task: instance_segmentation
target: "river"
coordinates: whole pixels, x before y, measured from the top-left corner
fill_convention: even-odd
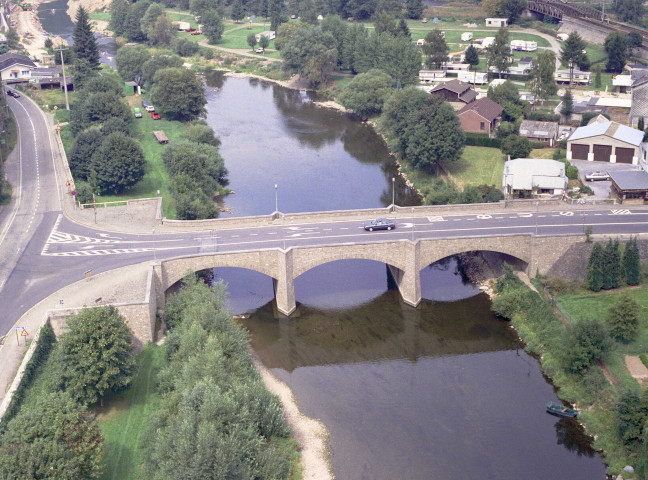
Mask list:
[[[265,365],[291,388],[303,413],[323,421],[330,433],[330,451],[334,474],[339,480],[390,479],[422,480],[455,478],[488,479],[604,479],[605,467],[599,455],[592,451],[576,422],[552,417],[544,412],[545,402],[558,400],[553,388],[543,376],[537,361],[524,352],[509,324],[493,316],[487,296],[463,279],[455,258],[450,258],[423,269],[421,281],[424,300],[417,309],[405,305],[391,284],[384,263],[360,260],[333,261],[305,273],[294,281],[299,310],[289,319],[275,313],[271,278],[243,269],[215,269],[215,277],[228,283],[232,312],[250,314],[242,323],[250,331],[252,346]],[[400,205],[417,205],[418,198],[396,174],[397,168],[384,143],[372,129],[337,112],[316,107],[310,93],[285,89],[262,81],[210,75],[207,88],[207,120],[222,140],[221,152],[229,170],[229,187],[236,191],[223,202],[235,216],[288,212],[378,207],[391,204],[393,194]],[[64,37],[65,31],[49,30]]]

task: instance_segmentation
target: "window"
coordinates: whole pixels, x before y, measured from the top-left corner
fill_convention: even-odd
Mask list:
[[[485,124],[484,122],[480,122],[480,130],[485,130]]]
[[[20,73],[22,74],[20,75],[27,76],[30,74],[30,70],[24,70]]]

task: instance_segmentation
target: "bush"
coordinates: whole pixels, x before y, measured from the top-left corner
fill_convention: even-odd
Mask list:
[[[198,44],[188,39],[184,38],[177,38],[173,43],[173,49],[176,53],[182,57],[189,57],[197,53],[200,49]]]
[[[619,297],[615,304],[610,307],[607,313],[607,323],[611,336],[627,344],[635,338],[639,322],[639,305],[626,292]]]
[[[572,164],[568,164],[565,169],[565,173],[568,179],[577,179],[578,177],[578,168]]]
[[[612,346],[612,342],[606,329],[600,321],[593,319],[585,319],[577,322],[569,327],[566,334],[563,338],[562,361],[565,369],[575,374],[582,374],[592,365],[606,354]]]
[[[79,182],[75,182],[76,193],[75,198],[78,203],[83,204],[93,203],[93,192],[94,194],[93,188],[89,183],[81,181],[77,181]]]
[[[590,186],[586,185],[581,185],[579,190],[581,194],[592,195],[594,194],[594,192]]]
[[[532,149],[541,149],[545,148],[545,144],[543,142],[535,141],[531,141],[529,142]]]
[[[497,138],[491,138],[477,134],[470,133],[466,133],[466,145],[471,146],[481,146],[495,148],[501,148],[501,139]]]
[[[525,115],[525,118],[529,120],[539,121],[558,122],[560,121],[560,115],[554,113],[549,111],[532,111]]]
[[[563,149],[559,148],[553,151],[552,158],[554,160],[564,161],[565,164],[566,162],[566,153]]]
[[[210,60],[214,58],[214,50],[210,48],[206,48],[201,50],[202,55],[206,60]]]

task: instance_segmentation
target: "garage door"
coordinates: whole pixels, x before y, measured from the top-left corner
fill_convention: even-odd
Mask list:
[[[610,157],[612,152],[612,146],[604,145],[599,145],[595,144],[593,147],[594,161],[598,161],[609,162]]]
[[[615,151],[616,153],[616,162],[619,163],[632,164],[632,160],[634,153],[634,148],[621,148],[617,147]]]
[[[585,144],[571,144],[572,159],[587,160],[590,146]]]

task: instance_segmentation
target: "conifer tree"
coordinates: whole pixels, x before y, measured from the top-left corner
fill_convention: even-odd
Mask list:
[[[76,16],[76,23],[73,35],[74,44],[73,49],[77,59],[85,59],[92,69],[99,70],[100,66],[100,58],[97,44],[86,10],[80,6]]]
[[[620,285],[621,273],[621,260],[620,256],[619,243],[618,239],[612,240],[611,238],[606,245],[603,255],[603,283],[602,288],[606,290],[616,288]]]
[[[640,256],[636,237],[632,237],[626,246],[623,258],[623,269],[626,282],[629,285],[638,285],[640,281]]]
[[[633,340],[636,334],[639,322],[639,307],[636,301],[632,299],[627,292],[621,295],[613,306],[608,310],[607,319],[608,328],[611,336],[623,342],[629,342]]]
[[[592,291],[597,292],[601,290],[603,283],[603,246],[599,243],[595,243],[591,251],[586,274],[586,286]]]

